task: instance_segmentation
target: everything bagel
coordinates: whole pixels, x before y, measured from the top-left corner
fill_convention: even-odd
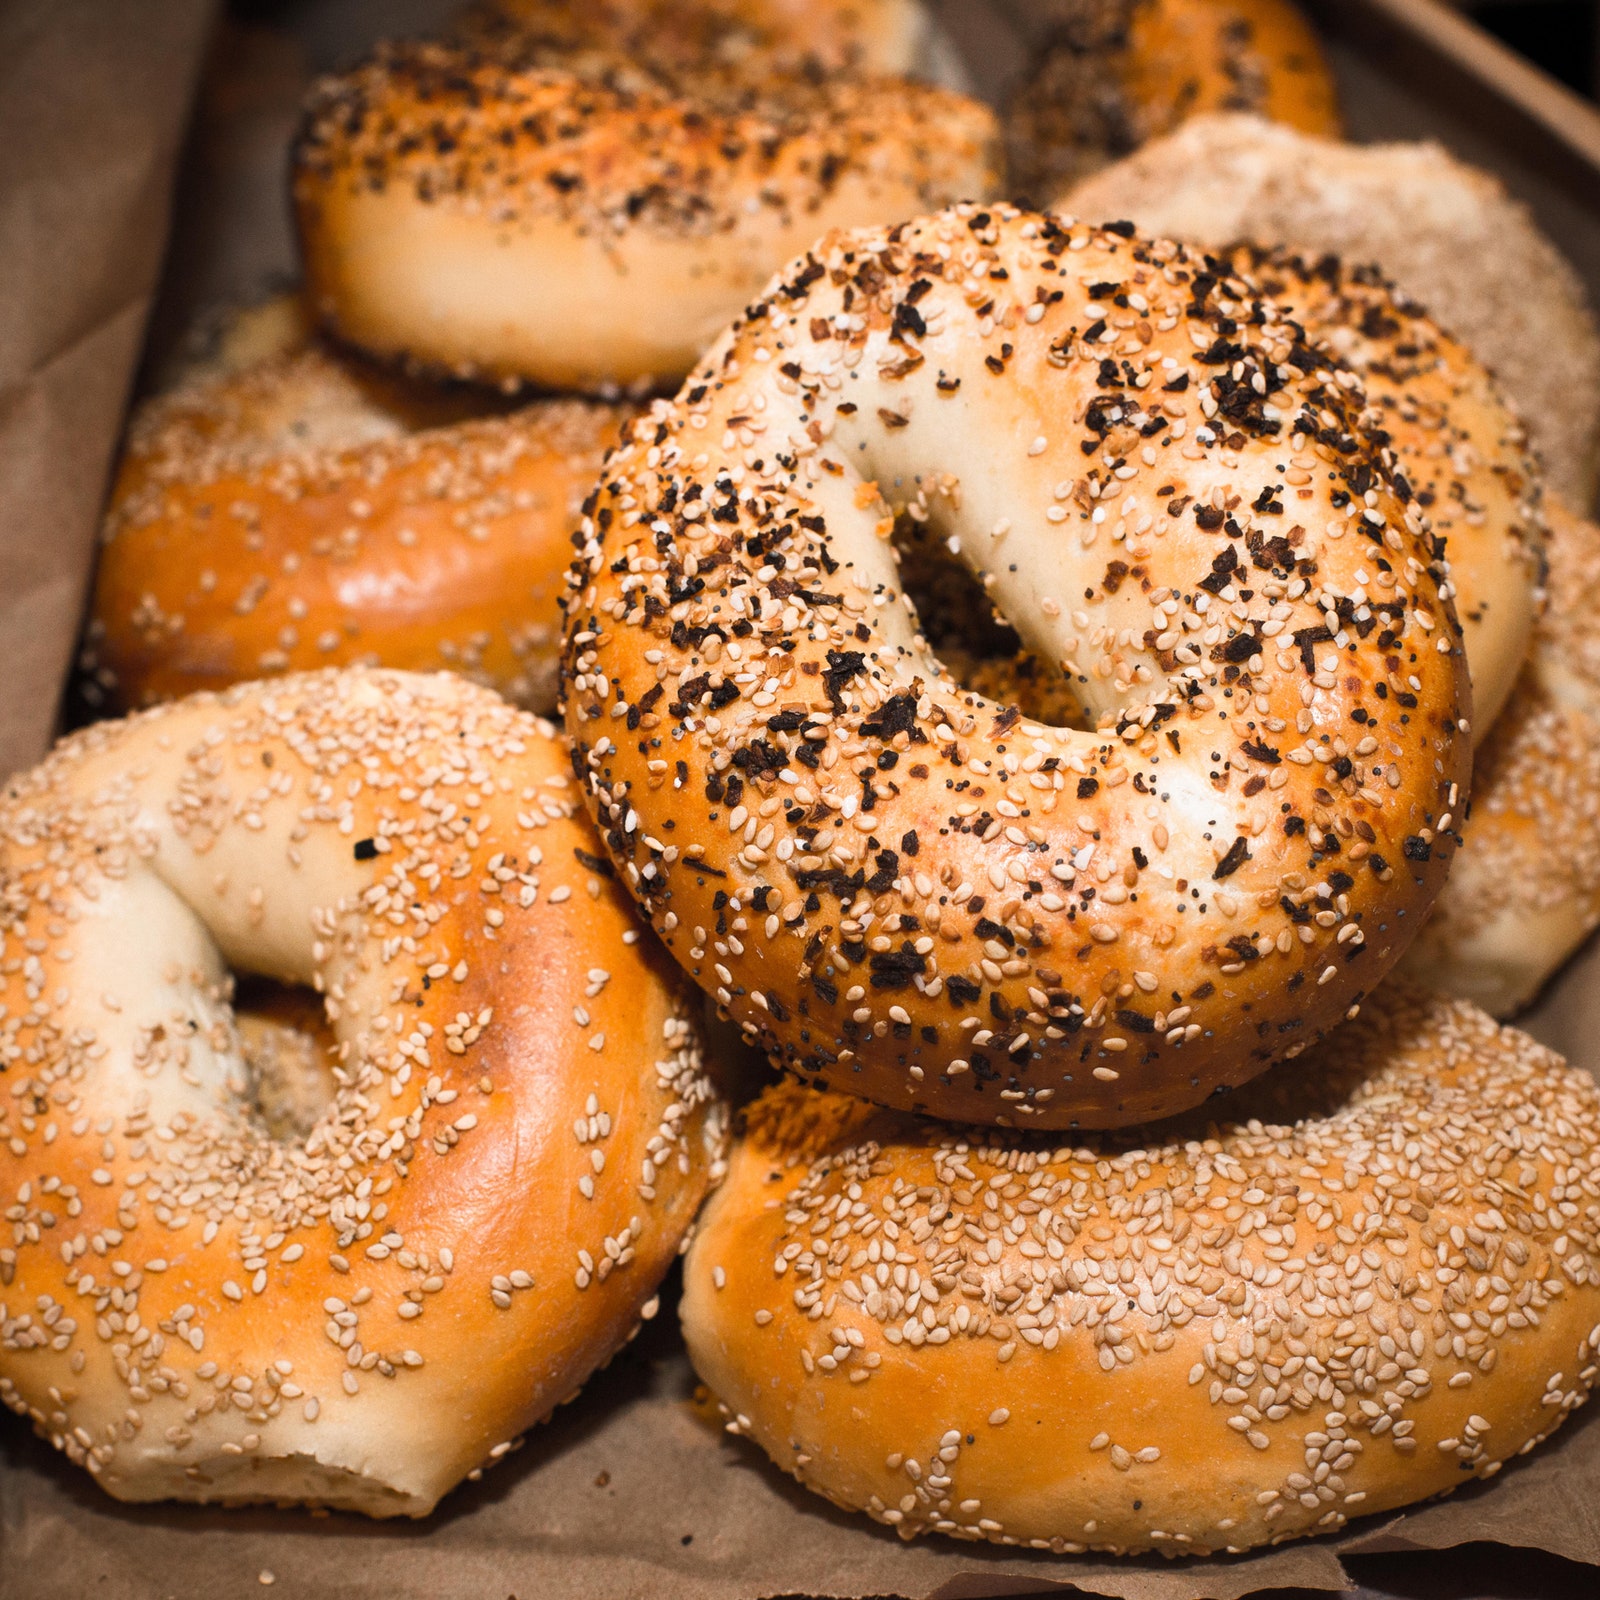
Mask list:
[[[1330,251],[1350,263],[1377,263],[1387,278],[1487,367],[1533,437],[1548,484],[1576,507],[1591,506],[1600,490],[1600,335],[1582,280],[1530,212],[1494,175],[1458,160],[1436,142],[1361,144],[1307,134],[1255,115],[1216,113],[1199,116],[1058,197],[1058,207],[1080,216],[1130,219],[1147,232],[1219,249],[1247,240],[1284,244],[1315,259]]]
[[[890,220],[994,188],[995,120],[980,103],[912,81],[799,75],[751,83],[708,66],[679,80],[626,58],[507,60],[503,54],[440,43],[390,47],[348,74],[323,81],[311,99],[295,154],[294,190],[310,301],[327,328],[366,350],[458,376],[591,390],[676,380],[781,262],[829,227]]]
[[[721,1159],[722,1105],[702,1069],[689,994],[605,876],[553,730],[460,678],[354,670],[299,676],[194,698],[78,733],[0,798],[0,933],[5,941],[0,1181],[11,1223],[0,1244],[0,1398],[120,1500],[305,1501],[384,1515],[424,1515],[460,1477],[499,1458],[624,1342],[649,1307]],[[336,1046],[331,1073],[317,1064],[315,1031],[273,1006],[236,1028],[228,966],[318,990]]]
[[[1473,689],[1472,733],[1480,742],[1498,716],[1527,657],[1542,589],[1546,535],[1540,472],[1529,454],[1522,425],[1504,404],[1488,371],[1372,268],[1349,267],[1331,255],[1313,259],[1283,249],[1244,245],[1225,253],[1223,259],[1263,289],[1362,380],[1369,424],[1428,517],[1434,537],[1443,541]],[[974,630],[969,583],[951,584],[952,560],[920,573],[941,550],[915,522],[902,582],[916,594],[924,632],[962,683],[991,698],[1018,704],[1038,721],[1077,720],[1054,705],[1069,687],[1034,658],[1015,659],[1015,635]]]
[[[1266,1074],[1230,1101],[1225,1122],[1202,1116],[1076,1146],[933,1124],[785,1083],[756,1103],[686,1261],[682,1322],[692,1357],[730,1422],[809,1488],[898,1529],[1070,1552],[1201,1554],[1317,1533],[1493,1475],[1583,1404],[1600,1373],[1600,1095],[1592,1078],[1473,1008],[1393,983],[1316,1051],[1315,1072]]]
[[[810,1080],[955,1120],[1057,1126],[1121,1125],[1176,1111],[1303,1049],[1361,999],[1400,955],[1440,887],[1466,793],[1468,686],[1457,626],[1423,519],[1359,428],[1360,398],[1266,297],[1179,247],[1009,209],[964,205],[896,228],[833,234],[784,272],[708,354],[679,396],[630,425],[592,500],[568,597],[562,694],[576,765],[622,876],[680,961],[762,1046]],[[1035,656],[1063,666],[1093,726],[1052,728],[957,689],[919,637],[890,542],[896,504],[947,536]]]

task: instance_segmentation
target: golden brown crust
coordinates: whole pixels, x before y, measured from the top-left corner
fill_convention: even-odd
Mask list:
[[[1508,704],[1475,761],[1473,798],[1456,863],[1426,927],[1406,959],[1410,968],[1435,986],[1466,997],[1501,1016],[1523,1008],[1600,922],[1600,624],[1595,597],[1600,591],[1600,527],[1573,514],[1552,496],[1548,501],[1550,571],[1548,605],[1535,630],[1531,654]]]
[[[1337,137],[1342,133],[1334,80],[1311,27],[1288,0],[1057,0],[1046,9],[1047,30],[1033,70],[1006,110],[1006,135],[1012,190],[1043,202],[1083,177],[1194,116],[1220,111],[1253,112],[1309,133]]]
[[[312,342],[238,366],[224,360],[142,407],[134,419],[106,517],[91,619],[80,661],[83,698],[95,709],[136,707],[257,677],[358,662],[421,670],[451,667],[537,710],[553,704],[561,584],[581,503],[627,410],[582,401],[544,401],[490,417],[483,397],[410,386]]]
[[[676,379],[780,263],[828,227],[894,219],[995,185],[993,116],[963,96],[901,80],[800,76],[752,85],[737,73],[694,73],[692,91],[623,57],[520,66],[452,45],[394,46],[313,93],[295,155],[295,193],[311,303],[329,328],[370,352],[470,376],[590,389]]]
[[[1392,464],[1427,512],[1434,537],[1443,541],[1473,680],[1473,732],[1481,740],[1495,722],[1529,650],[1543,577],[1545,533],[1539,469],[1528,453],[1525,429],[1505,405],[1488,371],[1372,267],[1351,266],[1330,255],[1303,258],[1286,249],[1245,244],[1227,253],[1236,270],[1248,274],[1362,378],[1371,428],[1385,437]]]
[[[892,229],[831,235],[789,269],[712,350],[680,396],[630,426],[596,493],[568,601],[564,714],[609,850],[676,957],[761,1045],[804,1075],[895,1106],[968,1121],[1104,1126],[1169,1114],[1298,1051],[1343,1016],[1397,959],[1441,884],[1467,779],[1466,680],[1456,625],[1418,508],[1403,504],[1351,387],[1259,291],[1175,247],[999,207],[960,206]],[[1028,723],[953,685],[915,630],[892,554],[893,501],[951,540],[1033,652],[1066,667],[1094,729]]]
[[[1582,1404],[1600,1373],[1600,1094],[1591,1078],[1472,1008],[1393,983],[1317,1050],[1313,1072],[1268,1074],[1237,1094],[1222,1125],[1195,1118],[1075,1147],[916,1120],[792,1085],[771,1090],[749,1113],[725,1182],[707,1206],[686,1263],[682,1319],[692,1358],[731,1421],[807,1487],[909,1534],[929,1532],[1065,1551],[1210,1553],[1316,1533],[1492,1475]]]
[[[628,1336],[674,1257],[719,1159],[720,1110],[701,1066],[688,996],[606,875],[550,728],[458,678],[355,670],[302,676],[191,699],[83,731],[9,786],[0,805],[0,926],[8,952],[3,991],[5,1094],[0,1100],[0,1183],[11,1222],[0,1245],[0,1397],[120,1499],[298,1500],[416,1516],[574,1391]],[[337,1088],[307,1134],[272,1133],[251,1101],[224,962],[320,990],[337,1044]]]

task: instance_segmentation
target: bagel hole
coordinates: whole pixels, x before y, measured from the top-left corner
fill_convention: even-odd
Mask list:
[[[1051,662],[1026,650],[1018,633],[988,597],[980,580],[950,551],[940,530],[903,514],[896,519],[894,542],[903,590],[916,608],[919,628],[930,650],[960,687],[1044,724],[1079,728],[1090,726],[1065,674]]]
[[[306,1138],[334,1100],[338,1085],[335,1069],[338,1046],[321,996],[308,988],[246,974],[235,978],[233,1005],[242,1054],[250,1073],[250,1094],[254,1108],[272,1138],[289,1141]]]

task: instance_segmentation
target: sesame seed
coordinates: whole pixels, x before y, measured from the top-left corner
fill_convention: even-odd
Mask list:
[[[697,1028],[651,956],[621,954],[622,891],[604,879],[604,912],[576,927],[565,912],[515,894],[549,852],[601,858],[551,729],[465,679],[360,669],[293,677],[166,705],[130,721],[87,726],[0,796],[0,876],[16,888],[4,940],[28,952],[1,979],[0,1012],[28,1063],[25,1093],[0,1097],[0,1169],[10,1162],[24,1249],[0,1244],[0,1275],[23,1319],[0,1308],[0,1400],[60,1411],[53,1433],[69,1456],[104,1472],[131,1450],[142,1406],[163,1395],[162,1448],[249,1456],[263,1494],[298,1493],[269,1421],[282,1405],[314,1424],[330,1386],[281,1354],[283,1287],[316,1263],[323,1272],[319,1346],[333,1346],[347,1432],[361,1442],[373,1383],[401,1382],[425,1360],[380,1338],[388,1310],[408,1327],[458,1285],[429,1195],[455,1165],[499,1162],[536,1077],[579,1066],[595,1090],[592,1138],[549,1174],[556,1186],[604,1169],[601,1145],[648,1180],[582,1253],[583,1281],[619,1276],[625,1305],[650,1294],[720,1160],[725,1114],[703,1066]],[[473,960],[463,985],[437,981],[444,951],[481,937],[480,896],[492,894],[505,913],[499,931],[525,949],[578,942],[580,968],[608,974],[589,1006],[661,1019],[649,1040],[611,1031],[626,1113],[600,1109],[620,1082],[574,1037],[538,1032],[549,1009],[493,1005],[499,964]],[[97,913],[131,883],[199,934],[198,952],[156,961],[155,992],[124,1000],[110,1059],[98,993],[70,983],[70,961],[105,967],[135,930]],[[304,1028],[239,1004],[221,950],[205,942],[212,923],[249,952],[251,907],[302,943],[287,958],[314,976]],[[544,1315],[497,1323],[504,1356],[519,1361],[549,1330]],[[194,856],[202,839],[218,845],[197,888],[157,873],[151,863]],[[526,1186],[503,1200],[506,1237],[549,1196]],[[16,1366],[12,1352],[53,1341],[61,1367]],[[535,1291],[533,1274],[507,1262],[504,1299]],[[305,848],[324,866],[303,882],[291,852]],[[56,970],[37,984],[31,928]],[[455,1113],[470,1094],[508,1114]],[[31,1107],[37,1091],[55,1137],[43,1140]],[[77,1303],[52,1301],[63,1263]],[[193,1498],[213,1480],[194,1475],[174,1491]],[[93,1104],[79,1085],[85,1061],[95,1063]],[[240,1411],[249,1431],[210,1433]],[[483,1040],[506,1068],[489,1078]]]
[[[1098,1134],[979,1129],[890,1112],[786,1079],[745,1110],[744,1146],[704,1218],[685,1265],[690,1349],[717,1348],[720,1398],[757,1438],[784,1438],[761,1345],[748,1338],[750,1301],[705,1292],[741,1270],[771,1272],[781,1291],[756,1327],[782,1326],[803,1372],[869,1389],[887,1369],[897,1387],[1003,1399],[1010,1361],[1025,1360],[1029,1392],[1047,1392],[1052,1361],[1076,1383],[1176,1365],[1201,1416],[1146,1415],[1137,1439],[1114,1440],[1104,1428],[1078,1436],[1110,1472],[1150,1472],[1209,1425],[1214,1455],[1240,1466],[1250,1499],[1216,1546],[1241,1549],[1324,1527],[1330,1507],[1389,1509],[1472,1476],[1486,1477],[1550,1425],[1527,1419],[1527,1364],[1495,1359],[1560,1319],[1600,1324],[1600,1241],[1578,1198],[1562,1211],[1551,1196],[1588,1194],[1600,1169],[1600,1095],[1590,1077],[1482,1013],[1392,978],[1292,1073],[1265,1074],[1213,1105],[1172,1123]],[[907,1535],[942,1529],[941,1487],[969,1438],[956,1416],[909,1415],[885,1469],[934,1494],[865,1498],[847,1452],[808,1461],[804,1481],[843,1504],[861,1506]],[[1011,1496],[987,1494],[981,1508],[997,1538],[1079,1538],[1088,1531]],[[1600,1325],[1580,1353],[1587,1377],[1573,1385],[1565,1345],[1537,1368],[1550,1421],[1580,1403],[1595,1378]],[[1101,1544],[1150,1549],[1172,1539],[1153,1510],[1101,1520]],[[1472,1372],[1473,1412],[1451,1414],[1432,1403],[1460,1371]],[[977,1413],[1019,1441],[1034,1472],[1033,1419],[1018,1437],[1005,1406]],[[1057,1454],[1072,1417],[1039,1417]],[[939,1439],[931,1463],[913,1436]],[[1208,1545],[1200,1526],[1185,1549]]]

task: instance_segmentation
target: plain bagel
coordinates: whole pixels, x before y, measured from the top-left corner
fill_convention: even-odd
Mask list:
[[[294,189],[310,301],[327,328],[370,352],[467,377],[591,390],[676,380],[781,262],[827,228],[888,220],[994,188],[995,120],[978,102],[912,81],[804,74],[751,81],[707,67],[680,81],[623,58],[517,61],[445,43],[392,47],[314,91],[296,149]]]
[[[74,735],[0,800],[5,966],[0,1178],[11,1224],[0,1244],[0,1398],[120,1500],[305,1501],[382,1515],[423,1515],[460,1478],[496,1460],[625,1342],[654,1297],[721,1159],[722,1104],[703,1070],[689,995],[604,873],[553,730],[458,677],[358,671],[305,675],[183,701]],[[230,966],[318,990],[337,1046],[332,1094],[315,1117],[275,1096],[276,1133],[262,1114],[230,1003]]]
[[[1401,953],[1444,880],[1468,779],[1467,671],[1425,520],[1359,427],[1360,397],[1261,291],[1175,246],[1002,207],[961,206],[896,227],[832,234],[787,269],[708,354],[679,396],[630,425],[589,507],[569,592],[562,697],[576,765],[623,878],[682,963],[760,1045],[810,1080],[958,1121],[1117,1126],[1178,1111],[1303,1049],[1368,993]],[[1092,726],[1046,727],[955,687],[918,634],[890,541],[897,504],[947,538],[1036,656],[1065,667]]]
[[[1551,498],[1546,501],[1550,531],[1549,603],[1536,628],[1530,655],[1507,707],[1475,758],[1472,801],[1456,861],[1428,922],[1405,958],[1409,969],[1437,988],[1466,997],[1498,1016],[1523,1009],[1600,923],[1600,625],[1594,598],[1600,590],[1600,529]]]
[[[1081,1146],[939,1125],[789,1083],[755,1104],[687,1257],[681,1320],[695,1367],[721,1401],[729,1423],[809,1488],[898,1529],[1072,1552],[1204,1554],[1317,1533],[1490,1476],[1559,1426],[1600,1377],[1600,1093],[1591,1077],[1473,1008],[1394,983],[1316,1052],[1314,1071],[1267,1074],[1231,1099],[1224,1124],[1198,1117]]]
[[[558,602],[581,502],[628,410],[592,402],[546,399],[493,416],[483,394],[411,384],[309,337],[284,302],[270,302],[225,331],[218,356],[142,406],[134,416],[105,517],[91,615],[80,656],[80,694],[96,710],[129,708],[262,676],[354,663],[461,672],[536,710],[553,705],[560,623]]]

